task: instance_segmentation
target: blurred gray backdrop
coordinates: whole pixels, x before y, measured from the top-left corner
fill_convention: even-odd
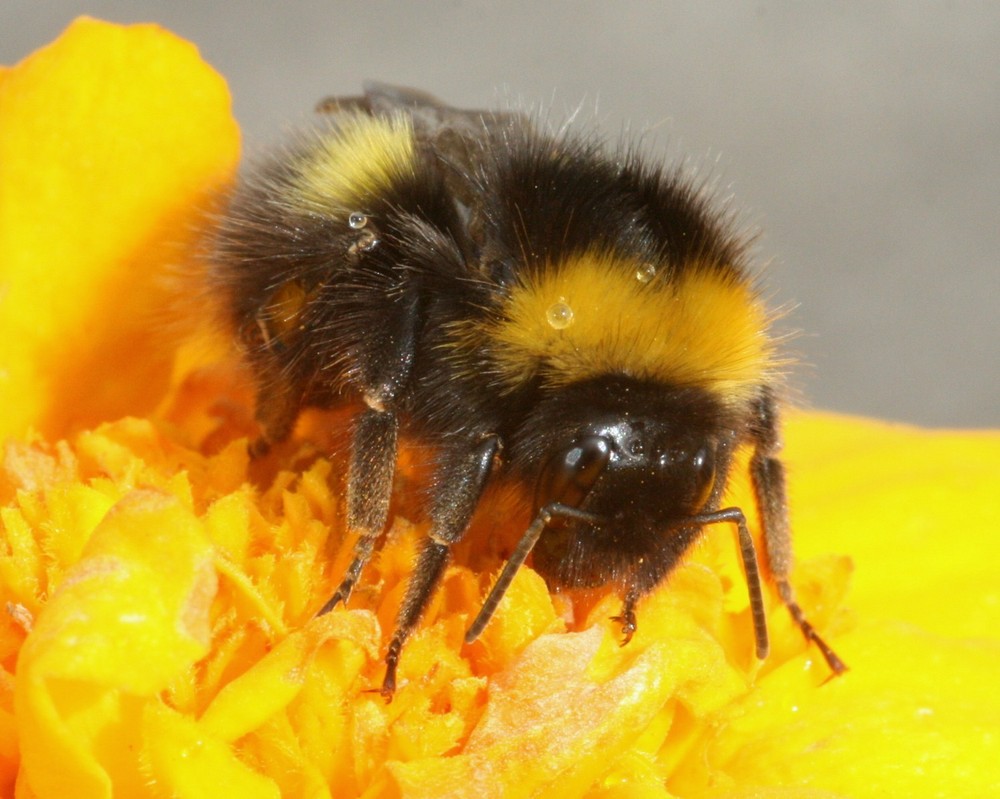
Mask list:
[[[778,304],[795,305],[784,325],[802,331],[793,344],[803,363],[793,379],[807,405],[931,425],[1000,427],[1000,219],[1000,3],[620,2],[488,2],[481,0],[250,3],[0,0],[0,63],[11,64],[53,38],[79,13],[122,22],[156,21],[198,44],[204,57],[227,77],[250,149],[275,139],[325,95],[356,93],[365,78],[422,87],[457,105],[479,107],[519,100],[557,120],[581,108],[580,118],[616,139],[623,129],[648,133],[649,150],[663,158],[687,158],[764,231],[758,249],[769,291]]]

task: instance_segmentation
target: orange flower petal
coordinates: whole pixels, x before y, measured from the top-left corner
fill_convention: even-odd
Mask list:
[[[900,623],[868,623],[841,640],[851,659],[851,672],[816,688],[814,676],[794,662],[764,678],[755,690],[711,719],[710,732],[689,754],[686,767],[676,774],[669,787],[679,795],[694,797],[729,797],[736,786],[796,786],[802,789],[819,788],[847,797],[911,796],[992,796],[1000,785],[1000,738],[996,734],[1000,708],[993,679],[1000,662],[999,641],[961,641],[928,633]]]
[[[669,786],[682,796],[740,797],[739,787],[786,785],[809,793],[817,787],[850,797],[881,796],[992,795],[1000,783],[1000,739],[993,732],[1000,717],[1000,698],[992,688],[1000,660],[1000,589],[995,565],[1000,549],[988,514],[1000,491],[1000,437],[992,433],[937,432],[831,416],[810,415],[793,419],[788,426],[788,456],[795,471],[812,473],[790,482],[799,553],[828,551],[832,536],[856,563],[850,601],[857,622],[834,642],[852,670],[820,686],[823,666],[814,656],[794,659],[764,677],[746,697],[708,718],[704,733]]]
[[[81,558],[40,613],[22,649],[17,667],[16,710],[21,740],[22,774],[37,795],[109,796],[112,784],[127,791],[146,782],[132,753],[141,748],[140,725],[144,697],[154,697],[207,652],[209,641],[208,613],[216,588],[212,549],[197,520],[174,499],[157,492],[137,491],[117,504],[92,535]]]
[[[226,743],[205,734],[203,727],[190,718],[162,706],[150,706],[142,720],[142,731],[149,771],[155,775],[155,786],[163,795],[183,799],[196,799],[219,794],[247,799],[278,799],[281,794],[275,781],[259,773],[236,758]],[[129,795],[116,783],[115,795]],[[144,795],[138,789],[134,795]]]
[[[790,503],[797,535],[796,550],[802,560],[833,551],[849,553],[855,565],[850,604],[883,618],[910,622],[927,631],[958,637],[988,636],[995,639],[1000,628],[1000,582],[996,563],[1000,560],[1000,538],[996,534],[995,503],[1000,494],[1000,431],[937,431],[838,416],[814,415],[792,418],[788,425],[788,456],[800,478],[792,481]]]
[[[229,110],[229,97],[224,81],[201,60],[193,46],[153,25],[122,27],[80,18],[54,43],[0,74],[0,281],[4,287],[4,312],[0,317],[0,435],[22,435],[31,426],[54,438],[71,428],[154,409],[168,383],[175,344],[164,327],[164,267],[178,262],[190,247],[192,224],[207,193],[231,176],[238,154],[238,132]]]
[[[201,196],[229,176],[237,147],[224,86],[188,46],[148,25],[125,29],[81,20],[58,42],[0,77],[0,270],[9,290],[0,317],[0,345],[7,433],[37,427],[45,435],[8,442],[0,466],[0,587],[7,612],[0,627],[0,791],[43,797],[167,794],[194,797],[221,789],[242,796],[394,796],[781,797],[985,795],[999,782],[993,684],[1000,657],[997,538],[988,514],[1000,491],[1000,436],[936,433],[813,414],[791,417],[787,429],[792,513],[800,561],[793,576],[802,605],[852,669],[834,680],[776,600],[769,602],[772,655],[763,665],[754,660],[747,594],[731,528],[712,527],[664,586],[639,603],[638,632],[625,648],[612,621],[621,601],[607,592],[553,597],[531,569],[521,571],[479,642],[463,646],[463,635],[504,546],[523,531],[495,529],[481,546],[471,535],[402,655],[397,695],[388,706],[379,695],[383,651],[423,529],[399,518],[346,608],[314,619],[350,559],[350,541],[343,541],[342,460],[320,457],[309,440],[292,441],[265,461],[249,463],[244,439],[252,413],[232,363],[210,364],[183,350],[170,374],[176,348],[148,332],[148,315],[161,298],[162,264],[188,259],[185,229]],[[47,445],[67,429],[156,406],[170,424],[125,418]],[[300,428],[321,440],[338,420],[308,420]],[[419,451],[404,453],[403,484],[419,474]],[[747,480],[736,478],[731,499],[750,510]]]

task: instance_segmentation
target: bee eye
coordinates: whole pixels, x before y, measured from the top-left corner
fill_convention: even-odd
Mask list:
[[[686,508],[692,515],[702,511],[709,500],[715,484],[716,472],[716,460],[714,447],[709,444],[704,444],[697,448],[686,449],[682,448],[673,448],[662,454],[659,459],[660,470],[679,490],[679,496],[683,497]]]
[[[610,440],[604,436],[592,435],[578,439],[565,449],[555,454],[548,462],[540,474],[536,498],[536,507],[541,507],[552,502],[556,502],[575,507],[579,506],[609,462],[612,449]]]

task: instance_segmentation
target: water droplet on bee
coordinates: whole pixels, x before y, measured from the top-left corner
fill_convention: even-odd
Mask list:
[[[560,298],[560,300],[552,304],[546,311],[546,320],[551,327],[557,330],[565,329],[573,322],[574,316],[574,312],[572,308],[564,299]]]
[[[360,212],[352,212],[349,216],[348,223],[351,228],[356,230],[364,228],[368,222],[368,217],[364,214]]]
[[[656,274],[657,270],[655,265],[647,262],[639,266],[636,270],[635,277],[641,283],[645,284],[650,282]]]

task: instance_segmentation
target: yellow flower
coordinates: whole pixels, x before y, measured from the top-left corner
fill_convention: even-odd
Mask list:
[[[342,535],[341,460],[322,456],[337,417],[308,415],[294,440],[264,461],[251,464],[246,453],[251,401],[237,366],[227,359],[198,359],[158,332],[157,309],[168,301],[167,266],[188,262],[197,210],[232,174],[239,145],[225,86],[190,46],[154,26],[120,27],[80,19],[54,44],[0,75],[0,424],[6,439],[0,465],[0,593],[0,793],[22,797],[383,796],[747,797],[990,796],[1000,788],[1000,700],[993,686],[1000,666],[1000,543],[992,510],[1000,491],[1000,435],[928,431],[816,414],[792,416],[786,430],[799,560],[796,582],[803,604],[852,669],[834,680],[772,596],[773,655],[759,668],[754,662],[745,590],[730,531],[713,529],[664,586],[639,605],[639,630],[628,647],[617,646],[616,599],[598,591],[569,601],[550,595],[538,574],[524,568],[480,641],[464,646],[463,631],[499,561],[474,529],[400,664],[400,689],[388,706],[379,695],[382,649],[421,530],[399,519],[348,609],[315,618],[350,557]],[[747,505],[746,487],[736,484],[733,500]]]

